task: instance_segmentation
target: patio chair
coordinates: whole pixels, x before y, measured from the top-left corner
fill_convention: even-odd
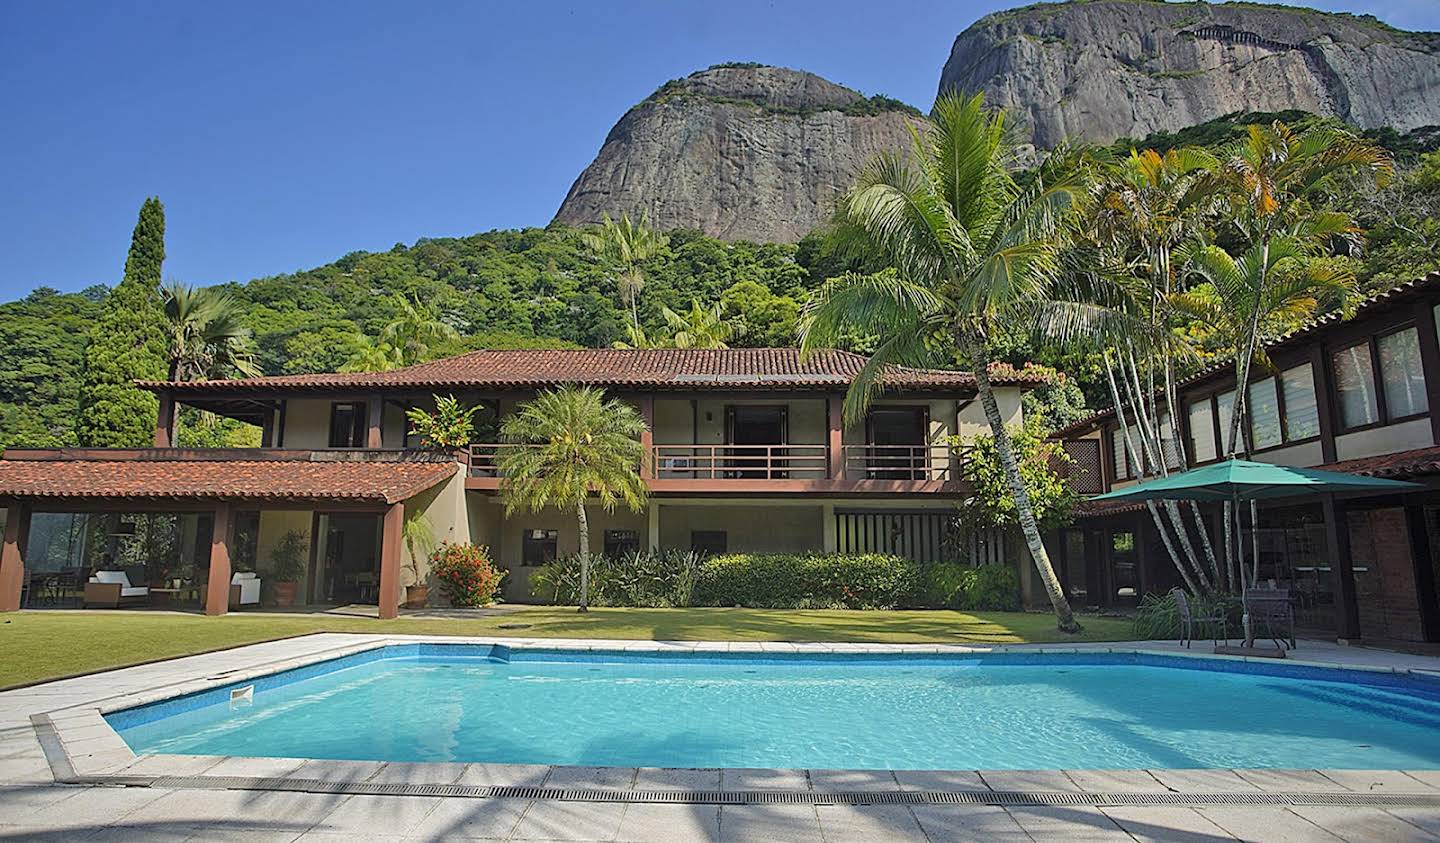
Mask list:
[[[1187,649],[1192,646],[1194,629],[1197,624],[1209,624],[1213,641],[1217,646],[1222,635],[1228,646],[1228,631],[1227,620],[1223,609],[1209,611],[1197,615],[1192,609],[1185,591],[1180,588],[1174,588],[1171,592],[1176,604],[1180,622],[1180,641]],[[1217,630],[1222,634],[1217,635]]]
[[[1287,642],[1289,649],[1295,649],[1297,645],[1295,634],[1294,614],[1289,589],[1247,589],[1244,594],[1244,604],[1250,623],[1247,645],[1253,646],[1257,630],[1263,627],[1266,634],[1280,649],[1284,649]]]
[[[255,572],[236,572],[232,578],[229,599],[230,607],[240,607],[248,605],[258,605],[260,601],[260,594],[261,580]]]
[[[126,571],[112,570],[108,571],[96,571],[86,584],[84,592],[84,608],[117,608],[123,605],[148,604],[150,597],[149,588],[142,585],[132,585]]]

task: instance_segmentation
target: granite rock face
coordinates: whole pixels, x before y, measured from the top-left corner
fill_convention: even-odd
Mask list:
[[[849,187],[860,168],[878,152],[907,150],[911,142],[907,124],[921,120],[910,112],[872,103],[860,94],[807,72],[763,66],[720,66],[669,83],[628,111],[610,132],[595,160],[576,179],[555,218],[569,225],[595,224],[606,215],[649,213],[652,225],[660,229],[693,228],[720,239],[794,243],[830,216],[836,195]]]
[[[1401,32],[1369,18],[1282,7],[1166,3],[1149,0],[1091,0],[1087,2],[1037,5],[983,17],[957,37],[942,73],[939,91],[985,92],[988,102],[1007,107],[1039,148],[1051,148],[1068,139],[1107,143],[1122,137],[1139,138],[1156,131],[1173,131],[1235,112],[1297,109],[1340,118],[1362,128],[1390,126],[1402,131],[1440,123],[1440,34]]]

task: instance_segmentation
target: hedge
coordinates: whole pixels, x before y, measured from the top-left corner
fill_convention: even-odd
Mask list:
[[[894,556],[821,554],[807,555],[755,554],[726,554],[705,559],[695,589],[695,605],[794,609],[817,608],[890,609],[913,604],[919,592],[920,578],[919,565],[908,559]]]

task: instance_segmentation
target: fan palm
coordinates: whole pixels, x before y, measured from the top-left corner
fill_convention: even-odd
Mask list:
[[[172,281],[162,291],[168,341],[169,375],[171,381],[189,381],[231,377],[252,377],[262,374],[254,352],[252,332],[243,325],[244,312],[240,301],[230,293],[213,288],[195,287]],[[172,430],[178,430],[178,404],[171,419]]]
[[[612,399],[607,400],[599,389],[568,386],[538,394],[500,424],[501,439],[514,447],[504,449],[500,457],[501,491],[508,516],[518,511],[537,511],[550,507],[573,511],[577,519],[581,573],[580,612],[588,609],[589,533],[586,506],[592,496],[608,513],[622,503],[636,513],[644,509],[649,489],[638,471],[645,454],[640,439],[647,425],[631,405]]]
[[[598,257],[615,265],[618,269],[617,284],[622,300],[630,312],[632,326],[638,328],[640,324],[638,314],[638,298],[646,282],[642,264],[661,253],[668,243],[668,237],[654,231],[649,224],[648,211],[637,222],[623,214],[617,223],[606,214],[600,227],[581,233],[582,242]]]
[[[925,365],[935,345],[954,344],[972,366],[979,396],[1029,550],[1063,631],[1080,630],[1047,554],[988,375],[990,336],[998,324],[1026,324],[1060,274],[1060,251],[1066,223],[1085,197],[1085,179],[1068,155],[1051,155],[1027,186],[1018,186],[1007,166],[1014,161],[1002,112],[986,112],[982,96],[944,95],[936,101],[929,126],[912,129],[913,150],[909,158],[886,153],[870,162],[838,205],[835,235],[843,246],[881,258],[891,269],[873,275],[849,274],[825,282],[808,301],[799,326],[803,350],[834,346],[847,329],[878,333],[882,341],[853,382],[844,402],[845,417],[858,421],[889,364]]]

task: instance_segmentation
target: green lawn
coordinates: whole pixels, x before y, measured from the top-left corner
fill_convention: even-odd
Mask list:
[[[340,632],[682,640],[887,642],[1004,644],[1008,643],[1125,640],[1132,637],[1130,622],[1119,618],[1081,618],[1086,630],[1078,636],[1061,635],[1051,615],[1035,613],[966,613],[947,611],[760,610],[725,608],[663,609],[594,609],[584,616],[564,607],[517,607],[485,617],[460,619],[406,618],[388,621],[327,615],[235,613],[219,618],[174,613],[136,612],[29,611],[0,616],[0,688],[13,685],[316,632]]]

